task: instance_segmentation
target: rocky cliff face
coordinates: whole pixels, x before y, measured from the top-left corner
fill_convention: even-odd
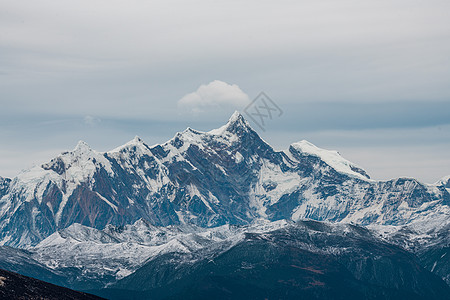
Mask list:
[[[11,180],[8,178],[6,178],[0,177],[0,198],[4,195],[6,194],[10,184]]]
[[[403,178],[384,182],[371,180],[364,170],[341,157],[337,152],[320,149],[305,141],[292,144],[287,151],[276,151],[259,137],[239,113],[235,113],[224,127],[208,132],[199,132],[189,128],[166,143],[150,147],[138,138],[114,150],[103,153],[94,151],[85,142],[80,142],[73,151],[63,153],[49,162],[26,171],[11,180],[3,179],[0,183],[0,236],[2,244],[20,247],[29,247],[35,245],[56,231],[76,223],[102,230],[107,225],[124,226],[142,219],[151,224],[161,226],[188,224],[204,227],[212,227],[227,224],[248,224],[257,219],[277,220],[282,219],[300,220],[304,218],[337,222],[352,222],[364,225],[374,224],[403,225],[430,215],[449,215],[450,194],[447,188],[448,182],[442,182],[432,185],[423,184],[414,179]]]

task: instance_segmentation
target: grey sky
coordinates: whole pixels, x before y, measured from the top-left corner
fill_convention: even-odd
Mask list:
[[[273,98],[285,113],[270,123],[261,135],[277,148],[287,148],[290,143],[306,138],[320,147],[338,149],[344,156],[365,168],[374,178],[383,179],[408,175],[430,182],[450,173],[450,16],[450,1],[387,0],[377,1],[226,1],[29,1],[0,0],[0,176],[14,176],[22,169],[49,159],[61,151],[73,148],[81,138],[97,150],[109,150],[139,135],[149,144],[163,142],[188,126],[207,131],[223,124],[235,109],[242,110],[245,105],[232,102],[210,107],[195,115],[177,105],[180,99],[215,80],[237,85],[251,99],[263,90]]]

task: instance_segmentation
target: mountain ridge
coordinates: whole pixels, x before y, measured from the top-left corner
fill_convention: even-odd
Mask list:
[[[77,223],[99,229],[109,225],[122,226],[143,219],[154,225],[161,226],[188,224],[204,227],[212,227],[227,224],[248,224],[259,218],[270,220],[287,219],[298,220],[302,219],[327,220],[334,222],[354,222],[361,225],[378,224],[405,225],[417,219],[426,218],[433,214],[449,215],[450,193],[444,181],[434,184],[424,184],[414,179],[401,178],[387,181],[373,181],[363,169],[341,157],[338,152],[321,149],[306,141],[291,144],[287,150],[277,151],[262,139],[239,112],[235,112],[224,126],[207,132],[203,132],[188,128],[162,144],[149,146],[138,137],[123,145],[107,152],[97,152],[81,140],[74,150],[62,153],[49,162],[25,171],[9,181],[0,182],[0,244],[26,248],[35,245],[56,231]]]
[[[150,260],[133,273],[97,294],[121,299],[125,297],[119,295],[124,292],[129,295],[136,293],[142,298],[149,295],[156,299],[175,298],[185,295],[189,298],[214,298],[218,295],[224,299],[253,299],[276,298],[297,299],[303,296],[312,299],[448,299],[450,288],[433,275],[419,266],[415,257],[401,248],[389,244],[373,235],[369,230],[349,224],[327,224],[323,222],[307,221],[300,221],[275,229],[270,229],[263,232],[245,232],[242,238],[229,245],[226,241],[208,246],[196,251],[184,253],[180,252],[165,253]]]

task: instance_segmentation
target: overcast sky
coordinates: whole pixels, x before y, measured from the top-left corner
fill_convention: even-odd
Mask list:
[[[427,182],[434,182],[450,172],[450,2],[446,0],[312,1],[186,1],[96,0],[32,1],[0,0],[0,176],[14,177],[23,169],[44,162],[84,140],[99,151],[106,151],[124,143],[138,135],[149,144],[162,143],[189,126],[201,130],[209,130],[223,125],[235,109],[242,111],[262,90],[285,112],[267,123],[264,132],[254,125],[264,139],[278,149],[285,149],[293,142],[306,139],[320,147],[338,150],[346,158],[360,165],[375,179],[388,179],[400,176],[411,176]]]

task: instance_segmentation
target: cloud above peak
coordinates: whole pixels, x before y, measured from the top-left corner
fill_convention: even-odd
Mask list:
[[[205,112],[212,109],[223,108],[242,108],[250,102],[248,95],[241,90],[239,86],[235,84],[229,84],[219,80],[215,80],[207,84],[203,84],[194,92],[187,94],[178,101],[178,106],[180,109],[187,110],[193,113],[198,113]]]

